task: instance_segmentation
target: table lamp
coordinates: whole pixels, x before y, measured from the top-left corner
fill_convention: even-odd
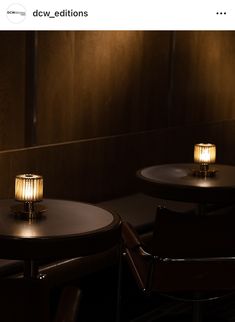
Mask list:
[[[216,173],[216,169],[214,168],[210,168],[210,165],[215,163],[216,157],[216,147],[214,144],[208,143],[199,143],[194,145],[194,162],[199,164],[199,168],[197,169],[193,169],[193,173],[195,176],[206,177],[211,177],[215,175]]]
[[[31,174],[21,174],[16,176],[15,181],[15,199],[23,203],[21,205],[14,207],[14,212],[22,215],[30,219],[38,217],[46,209],[42,206],[39,206],[34,203],[41,201],[43,198],[43,178],[41,175]]]

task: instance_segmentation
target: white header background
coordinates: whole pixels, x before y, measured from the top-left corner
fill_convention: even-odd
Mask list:
[[[214,0],[124,0],[83,0],[79,1],[71,0],[61,0],[60,2],[53,0],[31,0],[9,1],[1,0],[0,9],[0,30],[235,30],[235,1],[227,0],[218,1]],[[32,14],[37,10],[41,12],[50,11],[51,15],[54,15],[55,11],[59,12],[64,10],[71,11],[88,11],[88,17],[59,16],[52,19],[48,17],[36,17]],[[8,9],[16,4],[23,7],[26,13],[24,20],[16,23],[11,21],[14,16],[7,14]]]

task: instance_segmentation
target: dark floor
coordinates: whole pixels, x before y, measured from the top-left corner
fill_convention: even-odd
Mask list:
[[[121,300],[122,304],[121,315],[121,322],[128,322],[132,321],[139,322],[171,322],[173,321],[188,322],[192,321],[192,307],[191,303],[187,303],[160,296],[153,298],[144,296],[137,288],[127,268],[125,267],[122,282],[122,296]],[[113,268],[101,272],[94,276],[84,279],[81,285],[83,292],[83,296],[79,313],[79,322],[91,322],[95,321],[110,322],[114,322],[116,315],[116,302],[117,294],[116,290],[117,280],[117,271]],[[235,322],[235,296],[231,296],[207,304],[203,304],[203,322]]]

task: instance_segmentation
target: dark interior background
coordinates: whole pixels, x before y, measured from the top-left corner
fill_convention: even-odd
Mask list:
[[[17,173],[37,172],[44,176],[45,197],[63,198],[95,202],[137,191],[135,173],[138,168],[158,163],[189,162],[193,161],[193,144],[201,141],[215,143],[217,147],[217,159],[219,163],[235,164],[234,142],[235,138],[235,32],[180,31],[176,32],[152,31],[99,31],[55,32],[0,32],[0,167],[1,171],[0,190],[0,198],[14,197],[14,178]]]

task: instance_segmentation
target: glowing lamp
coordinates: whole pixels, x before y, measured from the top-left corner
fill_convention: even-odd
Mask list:
[[[39,175],[31,174],[21,174],[16,176],[15,181],[15,199],[23,203],[23,206],[15,207],[14,210],[17,213],[24,214],[29,218],[33,218],[38,216],[45,209],[42,207],[35,205],[35,203],[41,201],[43,198],[43,177]]]
[[[214,176],[216,172],[216,170],[208,167],[212,164],[215,163],[216,159],[216,147],[214,144],[208,143],[199,143],[194,145],[194,162],[199,164],[199,169],[194,169],[193,171],[195,176],[203,176],[205,177],[210,176]]]

